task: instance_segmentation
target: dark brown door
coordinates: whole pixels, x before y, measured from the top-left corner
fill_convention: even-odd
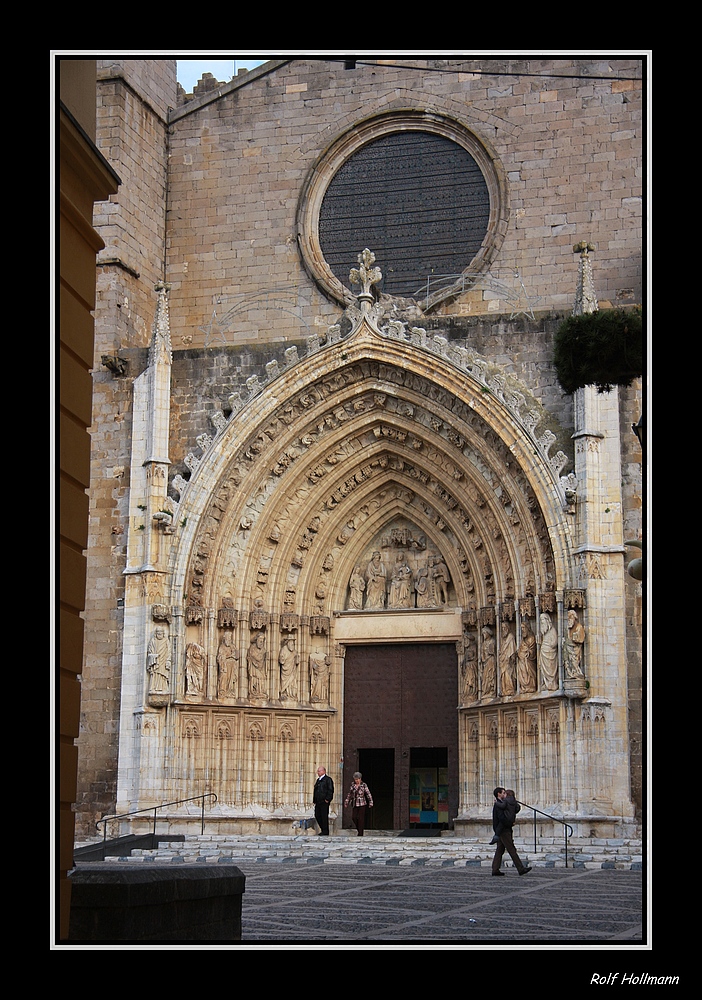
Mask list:
[[[345,662],[344,701],[344,798],[351,784],[354,771],[362,772],[376,803],[367,816],[367,829],[410,829],[410,775],[417,765],[417,748],[422,748],[421,764],[433,760],[445,766],[441,774],[448,784],[448,825],[452,826],[458,805],[457,670],[456,644],[396,644],[347,647]],[[344,826],[350,826],[350,810],[344,810]],[[377,788],[370,782],[371,774],[376,774]]]

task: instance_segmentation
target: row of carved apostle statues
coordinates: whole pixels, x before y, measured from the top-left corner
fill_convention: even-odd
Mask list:
[[[523,620],[520,640],[518,644],[509,622],[501,622],[499,642],[492,627],[485,625],[480,632],[480,642],[474,632],[466,633],[461,667],[462,701],[468,703],[487,698],[558,690],[561,685],[558,632],[549,613],[545,612],[539,616],[539,642],[528,619]],[[562,646],[563,677],[568,680],[584,679],[583,656],[586,632],[575,610],[571,609],[567,615],[567,628]]]
[[[239,663],[240,658],[231,629],[224,629],[216,653],[217,697],[224,700],[241,698],[264,699],[271,697],[270,671],[265,634],[259,631],[251,641],[246,658],[246,672],[247,690],[240,693]],[[164,626],[159,625],[154,630],[147,648],[147,669],[150,695],[165,695],[171,692],[172,647]],[[299,675],[300,657],[293,637],[282,642],[278,658],[278,697],[283,701],[297,701],[299,697]],[[184,690],[186,697],[202,697],[205,693],[207,670],[207,658],[205,648],[197,642],[188,642],[185,647]],[[309,702],[325,704],[329,703],[331,660],[324,652],[313,652],[308,656]]]

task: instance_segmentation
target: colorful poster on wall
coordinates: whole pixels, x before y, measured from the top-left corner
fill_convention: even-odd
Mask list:
[[[448,787],[448,767],[430,768],[411,768],[409,778],[410,816],[410,823],[433,824],[449,822]]]
[[[438,822],[438,816],[437,801],[438,793],[437,772],[437,768],[419,768],[421,784],[421,800],[420,823],[434,823]]]

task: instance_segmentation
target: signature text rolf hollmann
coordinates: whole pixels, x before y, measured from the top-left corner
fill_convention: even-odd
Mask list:
[[[679,985],[679,976],[675,975],[657,976],[646,973],[620,973],[599,974],[593,974],[590,981],[590,985]]]

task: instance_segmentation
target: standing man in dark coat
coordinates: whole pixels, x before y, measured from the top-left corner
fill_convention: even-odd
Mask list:
[[[315,814],[315,818],[320,828],[320,835],[325,836],[329,836],[329,806],[333,798],[334,790],[333,780],[326,773],[326,769],[321,765],[317,770],[317,779],[314,786],[313,799]]]
[[[504,851],[507,850],[520,876],[531,871],[531,867],[524,865],[519,856],[513,841],[513,834],[512,829],[517,814],[521,807],[517,801],[513,790],[507,790],[500,786],[494,789],[495,802],[493,808],[493,828],[497,844],[492,864],[492,876],[503,876],[504,874],[500,869]]]

